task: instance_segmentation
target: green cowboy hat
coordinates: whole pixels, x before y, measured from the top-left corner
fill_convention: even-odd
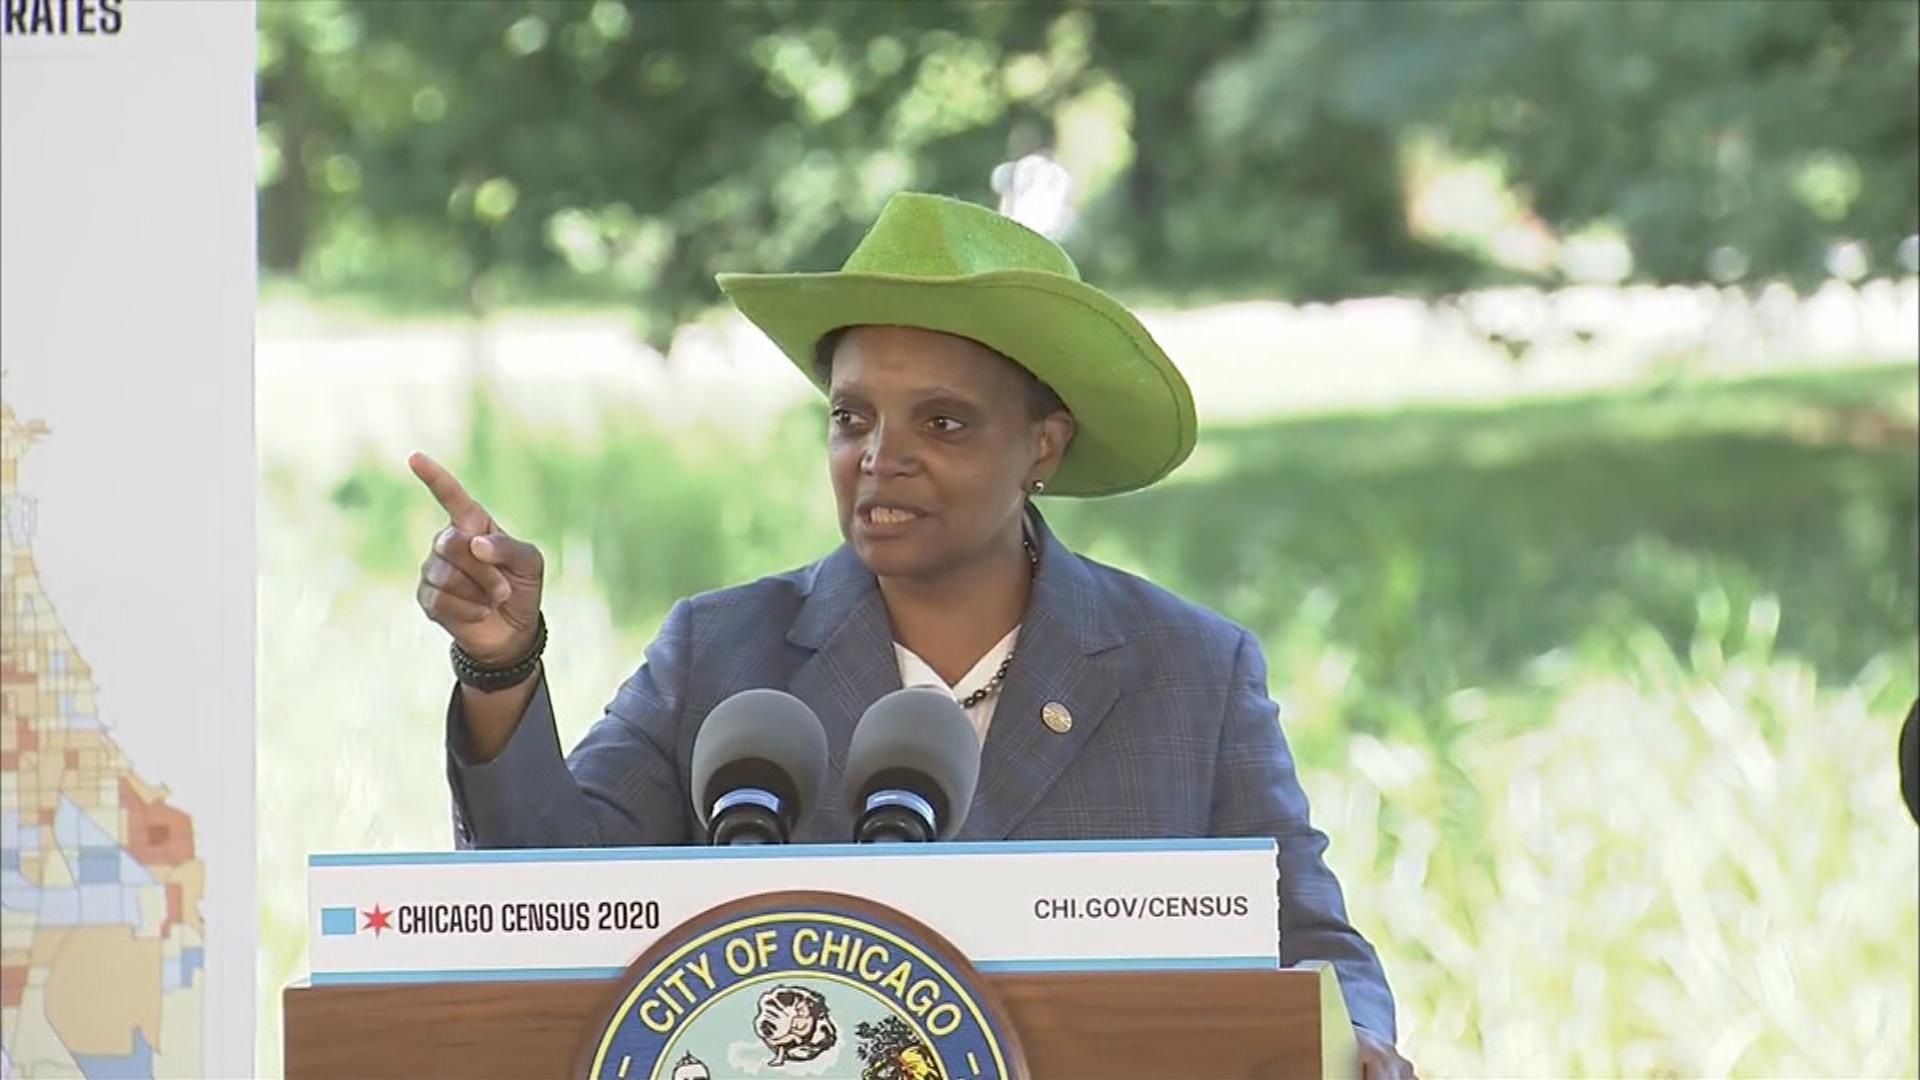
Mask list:
[[[838,273],[718,274],[719,288],[823,391],[823,375],[816,368],[816,346],[831,331],[855,325],[901,325],[938,331],[973,339],[1013,359],[1053,389],[1075,417],[1076,432],[1047,493],[1093,497],[1144,488],[1165,476],[1187,458],[1196,441],[1196,417],[1190,390],[1178,370],[1137,319],[1108,295],[1082,282],[1071,258],[1051,240],[985,207],[935,195],[897,193]]]

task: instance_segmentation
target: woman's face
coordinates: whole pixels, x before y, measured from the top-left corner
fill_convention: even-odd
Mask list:
[[[864,564],[880,577],[934,578],[994,550],[1017,525],[1028,482],[1051,475],[1072,433],[1071,419],[1064,412],[1040,419],[1032,417],[1026,375],[990,349],[968,339],[918,328],[866,325],[848,330],[839,340],[831,366],[829,464],[842,532]]]

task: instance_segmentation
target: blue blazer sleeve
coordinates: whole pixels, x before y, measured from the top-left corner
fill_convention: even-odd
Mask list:
[[[1268,694],[1266,666],[1256,641],[1243,631],[1236,652],[1227,715],[1222,730],[1212,807],[1213,836],[1271,836],[1277,839],[1280,936],[1283,963],[1290,965],[1309,959],[1333,963],[1354,1024],[1392,1041],[1396,1025],[1393,1000],[1375,950],[1349,922],[1340,885],[1323,860],[1328,838],[1310,824],[1308,803],[1278,719],[1278,707]]]
[[[689,838],[690,806],[674,755],[675,735],[684,704],[689,655],[691,608],[684,601],[674,606],[646,655],[646,662],[622,685],[602,718],[563,760],[544,674],[507,746],[491,761],[479,762],[465,752],[465,725],[457,686],[449,706],[447,735],[449,784],[453,793],[456,840],[459,847],[568,847],[684,844]]]

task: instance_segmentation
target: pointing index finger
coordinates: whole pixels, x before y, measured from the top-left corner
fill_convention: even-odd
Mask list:
[[[409,457],[408,464],[413,472],[426,486],[445,510],[456,527],[471,534],[483,534],[494,530],[494,524],[489,514],[467,492],[451,472],[423,453],[415,453]]]

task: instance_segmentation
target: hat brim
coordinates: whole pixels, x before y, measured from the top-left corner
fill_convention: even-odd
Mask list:
[[[789,274],[720,274],[718,286],[818,388],[825,389],[814,359],[818,341],[833,330],[856,325],[902,325],[973,338],[1015,360],[1052,388],[1075,416],[1076,432],[1062,463],[1047,485],[1048,494],[1091,496],[1115,494],[1146,487],[1172,472],[1193,450],[1197,427],[1190,389],[1168,357],[1133,315],[1099,290],[1061,275],[1029,270],[1003,270],[961,277],[935,278],[852,272]]]

